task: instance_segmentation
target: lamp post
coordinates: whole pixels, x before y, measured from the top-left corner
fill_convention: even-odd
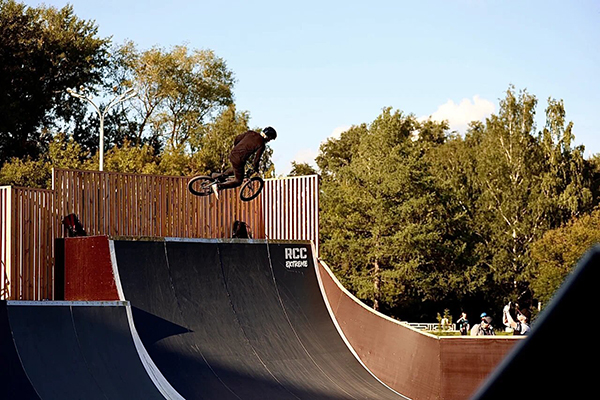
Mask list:
[[[116,105],[135,96],[136,94],[133,88],[130,88],[124,93],[113,98],[109,104],[101,111],[99,107],[89,98],[83,95],[78,93],[71,89],[67,89],[68,93],[73,96],[87,101],[92,105],[98,114],[100,121],[100,130],[99,134],[100,138],[99,149],[99,170],[103,172],[104,166],[104,119],[110,109]]]

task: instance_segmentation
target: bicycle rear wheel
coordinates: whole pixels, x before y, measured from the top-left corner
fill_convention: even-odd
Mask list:
[[[199,196],[206,196],[212,193],[211,185],[216,181],[214,179],[208,176],[196,176],[191,179],[188,183],[188,190],[193,194]]]
[[[264,186],[264,180],[258,176],[254,176],[245,182],[242,186],[240,193],[240,199],[243,201],[248,201],[252,200],[258,196],[261,192]]]

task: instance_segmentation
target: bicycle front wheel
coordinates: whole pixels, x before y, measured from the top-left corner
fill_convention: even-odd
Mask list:
[[[197,196],[206,196],[212,193],[211,185],[215,182],[211,177],[207,176],[196,176],[191,179],[188,183],[188,190],[193,194]]]
[[[258,196],[261,192],[264,186],[264,181],[260,176],[255,176],[246,181],[242,186],[240,193],[240,199],[243,201],[248,201],[252,200]]]

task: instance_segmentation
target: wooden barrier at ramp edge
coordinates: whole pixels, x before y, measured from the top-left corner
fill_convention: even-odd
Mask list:
[[[324,296],[329,303],[334,316],[348,341],[366,367],[386,384],[401,394],[414,399],[430,399],[461,400],[469,398],[509,352],[520,338],[514,337],[438,337],[420,332],[373,310],[363,304],[341,286],[327,265],[318,259],[315,263],[323,286]]]

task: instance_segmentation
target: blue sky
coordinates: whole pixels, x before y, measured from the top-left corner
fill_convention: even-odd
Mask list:
[[[322,141],[353,125],[372,122],[385,106],[418,116],[448,119],[452,129],[463,131],[470,120],[481,120],[498,110],[498,104],[511,84],[518,90],[525,89],[538,98],[537,129],[543,129],[547,98],[564,99],[567,121],[573,121],[576,144],[585,144],[587,157],[600,151],[600,0],[542,0],[346,1],[306,0],[298,3],[260,0],[247,1],[121,0],[25,0],[26,5],[38,6],[42,3],[61,8],[69,2],[79,18],[96,21],[101,37],[112,36],[114,44],[132,40],[143,50],[156,46],[167,49],[176,45],[186,45],[191,49],[210,49],[225,60],[237,79],[234,91],[237,108],[250,114],[252,127],[274,126],[280,135],[272,145],[277,175],[287,174],[292,160],[312,163]]]

